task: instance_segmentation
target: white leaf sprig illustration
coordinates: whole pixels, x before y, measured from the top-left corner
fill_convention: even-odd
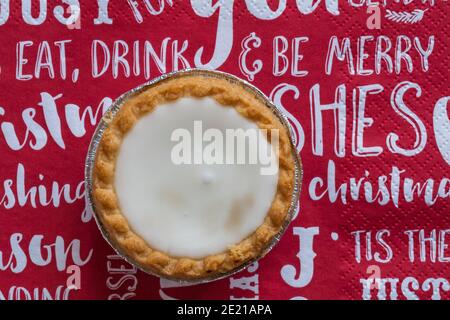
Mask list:
[[[427,9],[424,10],[416,9],[411,12],[404,11],[400,12],[398,12],[387,9],[387,14],[384,16],[389,20],[400,23],[406,23],[413,24],[418,22],[422,20]]]

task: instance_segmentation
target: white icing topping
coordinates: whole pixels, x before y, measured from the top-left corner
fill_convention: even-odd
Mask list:
[[[215,128],[224,133],[226,129],[250,129],[259,130],[256,124],[243,117],[232,107],[224,107],[211,98],[183,98],[171,103],[156,107],[154,111],[140,118],[124,139],[117,159],[115,175],[115,188],[123,214],[127,219],[132,229],[152,247],[173,256],[181,257],[200,258],[225,251],[230,245],[237,244],[257,229],[262,223],[270,207],[276,192],[278,173],[271,175],[262,175],[260,171],[261,163],[253,164],[186,164],[176,165],[171,159],[172,148],[179,142],[170,140],[174,129],[186,128],[194,139],[194,121],[202,121],[203,132],[209,128]],[[269,142],[263,137],[266,147],[270,148]],[[274,152],[271,152],[272,160],[276,162]]]

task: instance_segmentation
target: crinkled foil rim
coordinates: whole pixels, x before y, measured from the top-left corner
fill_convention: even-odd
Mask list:
[[[187,69],[165,74],[164,74],[125,93],[115,100],[102,117],[94,133],[88,149],[85,165],[86,209],[92,213],[99,228],[104,238],[115,251],[119,255],[130,264],[135,266],[145,273],[187,285],[201,284],[225,278],[245,269],[251,264],[265,256],[278,242],[288,227],[294,216],[298,207],[302,176],[302,169],[301,160],[297,152],[293,139],[292,129],[286,117],[270,100],[266,95],[250,83],[235,76],[224,72],[199,69]],[[295,163],[295,179],[291,204],[285,222],[280,230],[266,246],[260,255],[225,273],[221,273],[200,278],[194,279],[182,279],[159,274],[145,266],[140,264],[122,250],[112,239],[98,216],[96,208],[93,201],[92,182],[93,169],[99,143],[106,128],[123,104],[128,98],[145,90],[150,87],[156,86],[168,79],[183,77],[189,76],[200,76],[224,79],[232,83],[240,86],[244,89],[252,93],[264,102],[267,107],[278,117],[281,122],[288,130],[290,138],[292,152]]]

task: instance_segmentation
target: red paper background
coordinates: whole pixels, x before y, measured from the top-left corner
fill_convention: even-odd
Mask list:
[[[244,271],[233,278],[257,276],[257,292],[232,287],[229,279],[199,286],[161,289],[160,279],[141,273],[123,278],[123,273],[108,271],[109,260],[116,267],[127,264],[106,257],[114,253],[102,238],[93,220],[87,223],[81,221],[84,204],[83,198],[72,204],[62,202],[59,207],[18,205],[6,210],[3,188],[0,197],[4,197],[0,211],[0,289],[5,299],[12,290],[14,297],[26,297],[25,290],[33,296],[34,289],[47,288],[53,296],[58,286],[65,286],[68,273],[56,269],[54,250],[50,265],[38,266],[31,261],[28,252],[30,239],[35,235],[43,235],[43,244],[54,244],[56,236],[62,236],[67,244],[74,239],[79,239],[83,258],[92,249],[92,259],[81,268],[81,289],[70,293],[70,299],[105,299],[131,292],[130,298],[153,299],[166,295],[176,298],[234,298],[286,299],[301,297],[312,299],[362,299],[362,289],[359,279],[368,277],[367,270],[368,265],[379,265],[382,277],[397,278],[415,277],[421,283],[428,278],[450,278],[450,263],[409,261],[407,254],[407,238],[403,232],[410,229],[441,230],[450,228],[449,202],[447,198],[440,199],[432,206],[427,206],[421,197],[410,203],[400,200],[400,207],[349,200],[347,204],[332,203],[326,198],[313,202],[308,193],[308,185],[315,176],[326,177],[328,160],[332,159],[336,165],[337,181],[347,181],[351,177],[363,177],[365,169],[370,172],[370,180],[374,183],[379,175],[389,175],[392,165],[407,171],[403,174],[419,182],[431,178],[438,181],[449,174],[449,167],[438,151],[433,132],[433,108],[439,98],[449,95],[448,22],[448,6],[440,1],[429,8],[423,21],[416,24],[393,23],[383,18],[381,30],[369,30],[366,26],[366,7],[351,9],[345,1],[340,3],[340,16],[333,16],[325,11],[323,3],[312,15],[300,14],[292,0],[280,17],[272,21],[259,20],[249,13],[243,0],[234,3],[233,29],[234,43],[229,59],[218,69],[245,78],[239,69],[240,41],[254,31],[262,40],[262,46],[248,57],[262,60],[265,66],[252,83],[268,95],[279,83],[288,83],[298,87],[301,96],[296,101],[291,93],[283,96],[283,104],[300,122],[305,133],[305,144],[301,153],[304,171],[300,213],[280,242],[268,256],[260,261],[256,272]],[[43,150],[36,151],[27,146],[18,151],[11,150],[0,134],[0,179],[15,179],[19,162],[24,165],[27,187],[43,183],[49,190],[53,181],[70,185],[73,190],[83,178],[84,160],[94,126],[86,124],[87,133],[81,138],[73,137],[64,121],[64,106],[69,103],[77,104],[82,109],[91,106],[96,107],[104,97],[114,98],[147,80],[141,75],[114,79],[109,72],[97,80],[91,77],[91,41],[99,38],[110,46],[114,40],[121,39],[132,45],[133,40],[150,40],[158,51],[163,38],[190,42],[185,56],[194,67],[194,56],[199,47],[204,47],[204,59],[209,59],[214,49],[217,24],[217,13],[210,18],[202,18],[196,15],[188,1],[176,1],[172,8],[167,6],[161,15],[151,16],[141,7],[144,17],[143,24],[137,24],[126,1],[111,1],[109,10],[113,25],[93,25],[93,19],[98,15],[95,1],[81,3],[81,29],[69,29],[56,21],[51,12],[57,1],[49,1],[47,19],[41,26],[29,26],[22,21],[19,1],[12,4],[8,21],[0,27],[0,91],[0,105],[5,110],[0,116],[0,123],[12,122],[20,139],[24,139],[25,126],[21,118],[22,111],[30,106],[36,109],[35,122],[45,123],[39,103],[41,92],[63,95],[57,102],[65,148],[60,148],[50,136]],[[388,35],[394,42],[398,35],[418,36],[424,45],[429,35],[435,35],[435,46],[429,61],[429,72],[422,72],[417,54],[413,57],[414,71],[408,74],[403,63],[401,74],[387,74],[384,68],[380,75],[364,76],[349,76],[345,64],[337,61],[331,75],[323,73],[329,38],[333,35],[340,37],[350,36],[355,53],[357,36],[377,35]],[[333,121],[329,111],[324,117],[324,156],[316,156],[312,154],[309,91],[315,83],[320,83],[322,102],[332,103],[337,85],[345,83],[347,90],[347,120],[346,157],[340,158],[333,153]],[[29,61],[25,68],[26,73],[33,73],[38,43],[44,40],[51,42],[71,38],[67,55],[68,80],[50,79],[44,70],[40,79],[16,81],[16,43],[29,39],[36,44],[26,49]],[[390,131],[400,134],[400,146],[411,147],[414,141],[414,131],[406,121],[395,113],[388,101],[393,88],[401,81],[416,81],[422,87],[422,96],[418,98],[407,92],[406,101],[426,125],[428,135],[427,146],[418,156],[410,157],[390,153],[386,147],[386,136]],[[384,86],[383,92],[368,99],[365,115],[374,118],[374,126],[365,130],[365,145],[383,145],[384,152],[379,156],[361,158],[351,155],[352,105],[351,94],[354,87],[378,82]],[[313,278],[307,286],[299,288],[291,287],[281,278],[280,271],[285,264],[292,264],[299,273],[299,238],[292,233],[294,227],[320,227],[320,233],[314,239],[315,258]],[[280,34],[286,37],[307,36],[310,41],[302,46],[302,68],[310,72],[307,77],[294,77],[288,74],[276,78],[272,73],[272,39]],[[388,240],[394,251],[394,258],[387,264],[364,261],[358,265],[354,258],[354,239],[349,232],[357,230],[375,231],[388,228],[392,234]],[[16,263],[16,256],[11,256],[10,236],[15,233],[22,234],[21,248],[25,251],[27,264],[21,273],[13,273],[10,268]],[[420,1],[413,5],[392,4],[389,8],[407,9],[426,8]],[[69,80],[72,68],[79,68],[80,76],[76,84]],[[419,289],[417,293],[421,299],[429,299],[432,292]],[[373,48],[366,62],[367,67],[373,68]],[[152,78],[161,74],[153,63],[151,71]],[[332,231],[340,234],[337,242],[331,239]],[[441,292],[443,300],[450,298],[450,292]],[[56,50],[54,56],[55,66],[60,62]],[[278,1],[269,1],[273,9]],[[172,64],[168,63],[167,71],[172,71]],[[67,265],[73,264],[69,255]],[[39,174],[44,176],[42,183]]]

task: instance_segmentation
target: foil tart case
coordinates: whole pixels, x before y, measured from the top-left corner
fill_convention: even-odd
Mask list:
[[[187,285],[201,284],[222,279],[237,273],[245,269],[250,265],[264,257],[279,241],[291,222],[299,206],[299,196],[301,187],[302,175],[302,170],[301,159],[297,152],[294,141],[294,135],[291,127],[286,117],[263,92],[248,82],[230,74],[224,72],[201,69],[186,69],[178,71],[164,74],[128,91],[116,99],[104,114],[101,119],[95,130],[89,146],[85,164],[86,210],[94,216],[97,225],[103,237],[115,251],[119,255],[127,262],[148,274]],[[281,229],[266,246],[259,256],[249,260],[236,268],[224,273],[215,274],[195,279],[182,279],[162,275],[147,267],[142,265],[126,254],[114,241],[109,234],[98,215],[93,200],[92,179],[95,160],[98,147],[104,132],[110,122],[118,112],[125,101],[132,96],[146,90],[148,88],[156,86],[168,79],[183,77],[188,77],[190,76],[199,76],[217,78],[223,79],[240,86],[262,100],[267,107],[275,114],[283,125],[288,129],[293,157],[295,162],[295,178],[292,199],[287,217]]]

